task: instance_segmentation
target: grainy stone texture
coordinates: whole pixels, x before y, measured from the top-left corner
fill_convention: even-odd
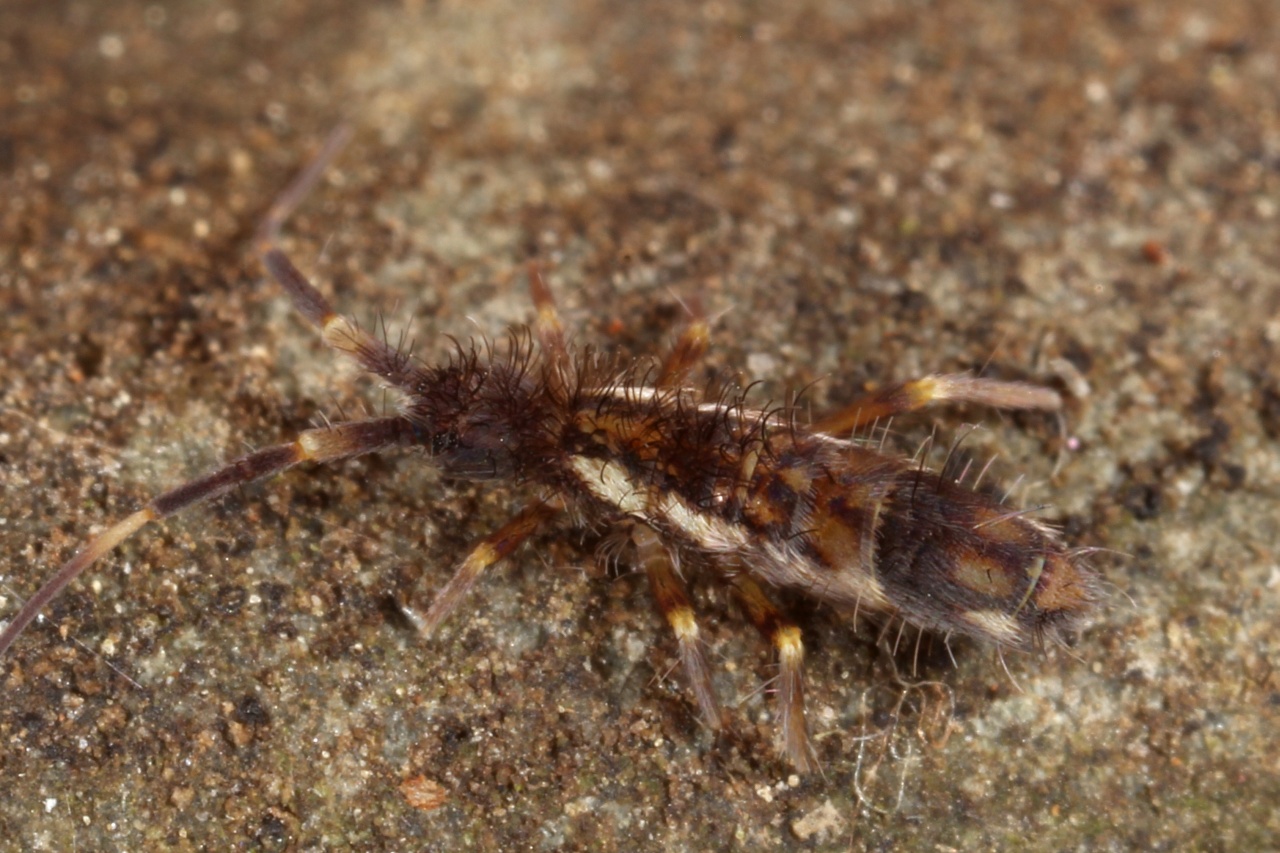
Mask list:
[[[1268,2],[479,3],[8,1],[0,21],[0,596],[8,613],[86,536],[166,487],[329,416],[383,405],[381,394],[324,350],[251,258],[248,239],[271,198],[340,118],[357,127],[354,144],[287,229],[289,250],[345,311],[412,326],[424,358],[443,352],[446,336],[495,335],[530,316],[520,264],[540,256],[577,341],[657,352],[679,331],[682,295],[697,293],[717,319],[709,373],[760,384],[761,402],[802,386],[817,409],[881,382],[945,369],[1049,381],[1069,395],[1064,434],[1051,419],[950,410],[896,425],[908,454],[935,423],[942,437],[981,417],[965,448],[1065,529],[1072,542],[1120,552],[1096,557],[1113,590],[1077,649],[998,660],[988,648],[924,646],[913,676],[913,637],[894,659],[869,623],[854,628],[819,607],[800,607],[811,648],[810,705],[824,777],[793,779],[772,746],[767,653],[714,585],[697,591],[733,730],[717,743],[699,728],[641,578],[612,575],[592,557],[596,538],[562,527],[541,537],[479,585],[467,613],[427,643],[409,633],[388,602],[435,589],[470,542],[497,526],[524,497],[519,488],[457,488],[414,458],[376,458],[279,478],[147,532],[102,562],[0,661],[0,846],[12,850],[265,848],[310,850],[1267,849],[1280,845],[1280,675],[1275,674],[1280,587],[1280,249],[1280,8]]]

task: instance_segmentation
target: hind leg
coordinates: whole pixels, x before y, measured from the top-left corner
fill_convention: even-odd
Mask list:
[[[893,384],[865,396],[817,420],[811,427],[814,431],[832,434],[846,433],[881,419],[914,412],[941,402],[960,402],[975,403],[1001,409],[1024,410],[1031,409],[1053,411],[1061,409],[1061,397],[1053,390],[1032,384],[994,380],[960,374],[944,374]]]

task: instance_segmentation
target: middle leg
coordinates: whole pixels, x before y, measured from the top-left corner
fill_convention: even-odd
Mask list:
[[[650,527],[637,523],[631,529],[631,538],[636,548],[639,562],[648,576],[655,600],[677,639],[682,664],[704,719],[710,728],[717,731],[722,725],[722,714],[713,688],[697,621],[683,583],[676,573],[671,554],[658,535]]]
[[[701,306],[700,300],[693,298],[687,306],[692,318],[660,368],[655,385],[660,388],[671,389],[680,387],[699,360],[705,355],[710,343],[710,326]]]
[[[779,726],[785,752],[797,770],[803,774],[819,768],[808,737],[804,704],[803,671],[804,648],[800,630],[769,598],[762,587],[746,573],[734,574],[730,582],[747,617],[777,651],[779,672],[776,682]]]
[[[527,269],[531,297],[537,312],[533,328],[551,368],[547,375],[548,380],[558,384],[561,391],[568,384],[572,365],[564,330],[550,290],[536,261],[529,261]]]

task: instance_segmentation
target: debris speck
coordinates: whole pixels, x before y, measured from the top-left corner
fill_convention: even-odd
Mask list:
[[[815,840],[821,844],[839,836],[845,826],[846,822],[830,799],[826,799],[819,807],[792,822],[791,827],[793,834],[802,841]]]

